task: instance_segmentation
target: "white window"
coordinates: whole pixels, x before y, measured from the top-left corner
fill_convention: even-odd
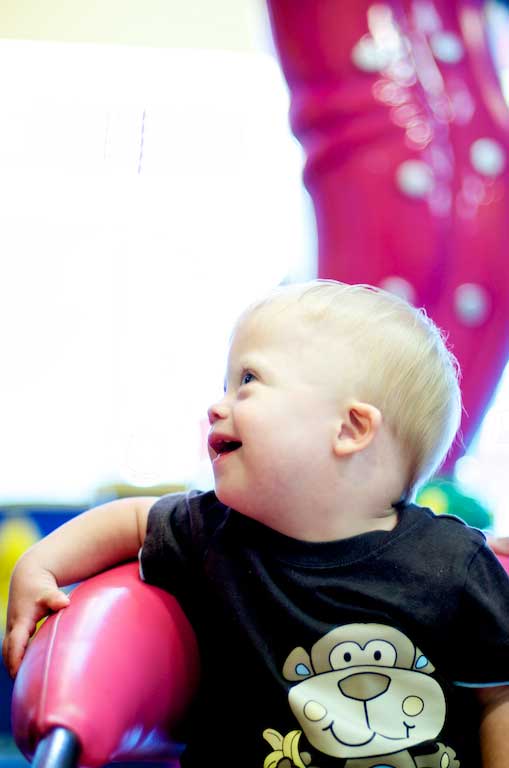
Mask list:
[[[227,339],[232,321],[247,302],[289,276],[308,277],[313,275],[314,232],[301,181],[302,156],[287,124],[288,97],[277,61],[265,53],[236,53],[1,41],[0,54],[2,114],[0,122],[0,361],[0,430],[1,500],[86,500],[100,484],[119,481],[148,485],[160,482],[192,483],[203,471],[203,422],[207,406],[222,388]]]

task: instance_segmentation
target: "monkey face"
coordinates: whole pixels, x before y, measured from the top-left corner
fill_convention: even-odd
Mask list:
[[[289,703],[309,742],[320,751],[334,757],[363,757],[397,752],[434,738],[439,734],[445,719],[445,699],[439,684],[429,676],[430,662],[412,645],[409,654],[409,639],[397,630],[379,625],[350,625],[331,631],[315,645],[310,658],[302,649],[296,649],[289,657],[285,666],[287,677],[293,664],[293,680],[298,674],[302,680],[289,691]],[[326,668],[316,672],[317,667],[324,667],[324,650],[327,658]],[[355,633],[355,627],[363,629]],[[352,639],[357,635],[358,641]]]

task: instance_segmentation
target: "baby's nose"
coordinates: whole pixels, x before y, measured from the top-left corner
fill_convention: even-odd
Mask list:
[[[349,698],[361,701],[368,701],[386,692],[389,687],[391,680],[387,675],[376,673],[367,672],[363,673],[356,673],[349,676],[338,682],[338,687],[345,696]]]
[[[218,420],[227,416],[227,408],[225,404],[224,399],[213,404],[209,407],[207,412],[208,416],[209,424],[212,425]]]

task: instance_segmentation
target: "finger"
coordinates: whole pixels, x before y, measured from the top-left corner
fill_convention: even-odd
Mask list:
[[[70,599],[66,593],[60,590],[48,590],[43,593],[37,602],[40,608],[52,611],[57,611],[69,605]]]
[[[2,646],[2,656],[5,667],[8,669],[8,635],[6,634],[3,639]]]
[[[69,598],[62,590],[51,589],[42,594],[37,601],[37,609],[28,620],[18,621],[9,628],[5,636],[2,649],[5,664],[12,678],[16,675],[26,650],[30,637],[34,634],[37,622],[51,611],[57,611],[68,606],[70,602]]]
[[[15,627],[5,636],[3,646],[3,656],[6,667],[11,677],[14,678],[18,671],[27,647],[30,636],[30,631],[25,627],[19,625]]]

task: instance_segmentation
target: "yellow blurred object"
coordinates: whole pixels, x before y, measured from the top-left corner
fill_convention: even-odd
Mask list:
[[[16,518],[7,518],[0,522],[0,637],[3,636],[6,618],[8,594],[10,578],[15,565],[20,556],[33,544],[41,538],[40,532],[36,525],[28,518],[24,517]]]
[[[484,530],[492,529],[493,524],[493,515],[491,510],[480,500],[469,495],[463,491],[461,485],[455,480],[441,477],[430,480],[417,495],[417,504],[428,507],[437,514],[446,514],[461,518],[467,525]]]
[[[434,487],[425,488],[418,496],[418,503],[422,506],[430,508],[435,514],[447,514],[449,511],[449,500],[447,494],[436,486]]]

